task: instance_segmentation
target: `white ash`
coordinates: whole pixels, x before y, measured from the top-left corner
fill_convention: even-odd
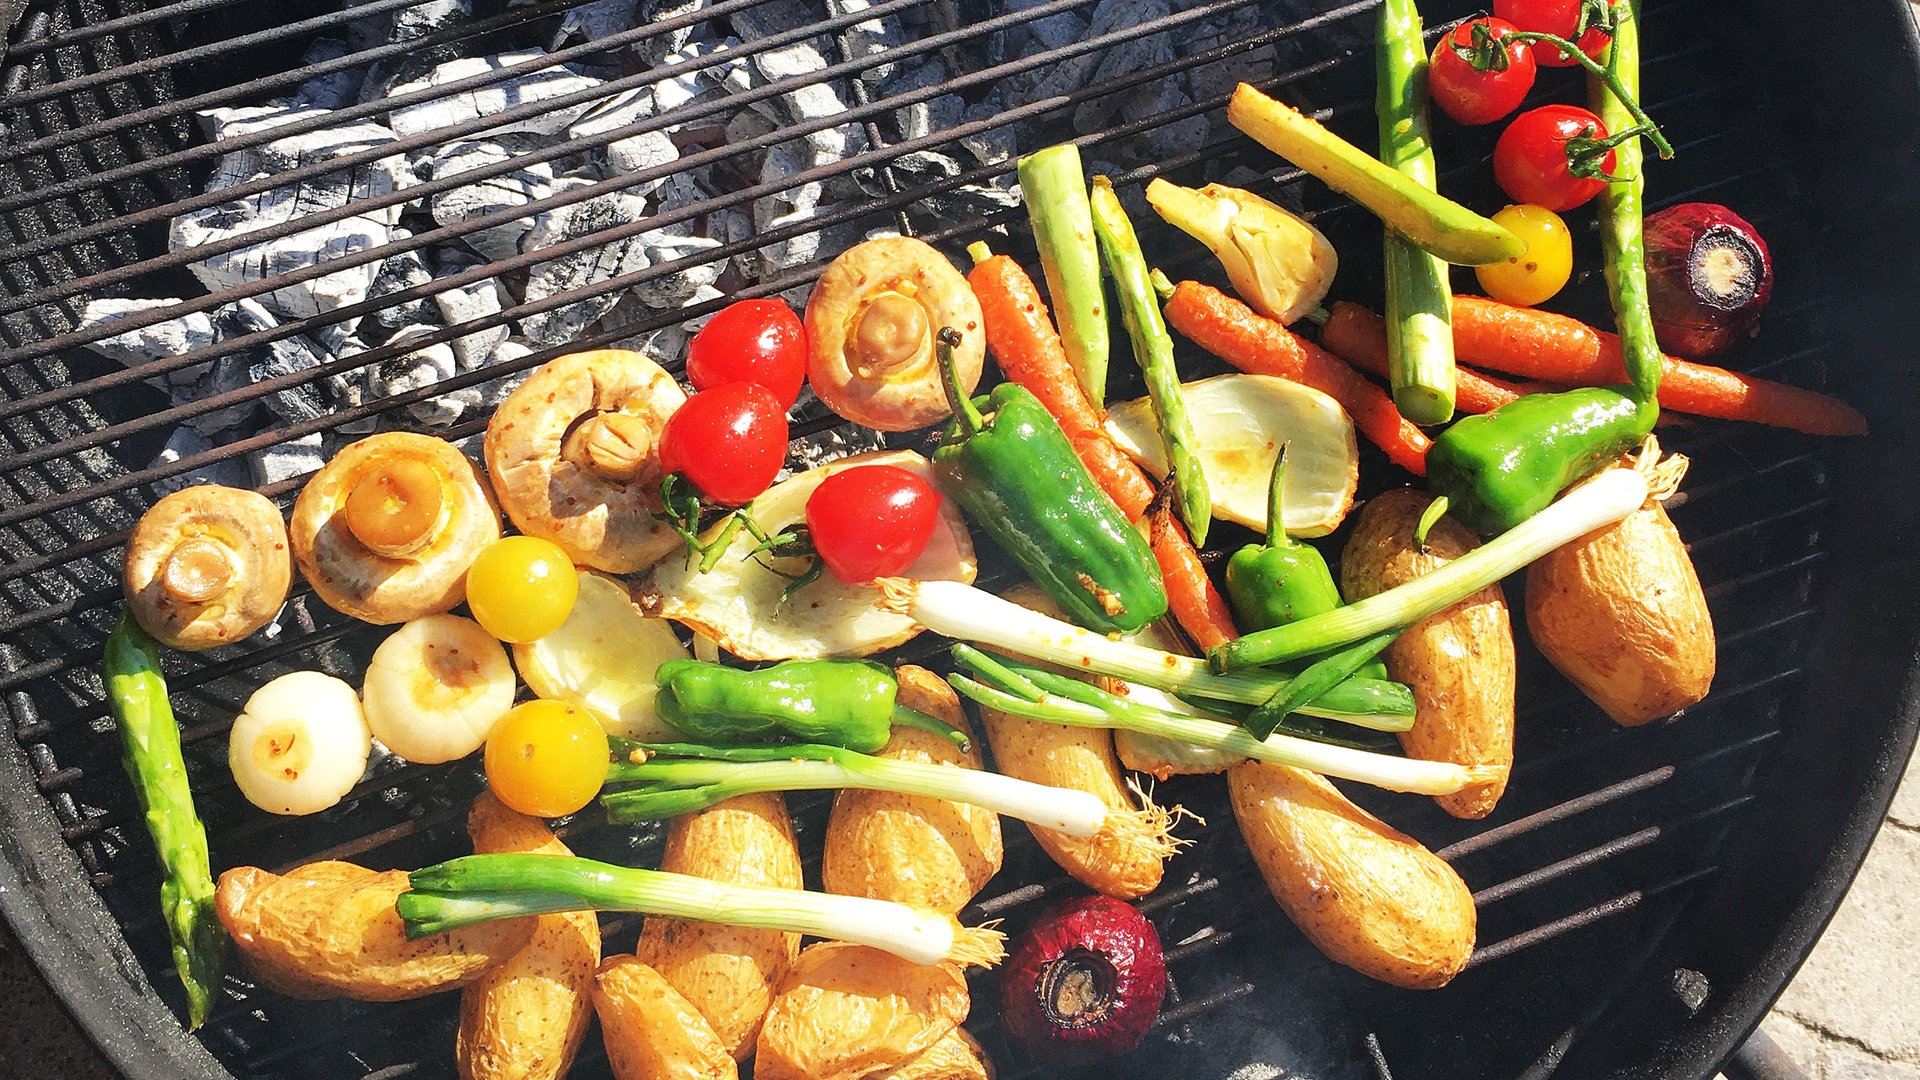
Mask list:
[[[720,258],[681,267],[662,277],[635,285],[632,291],[644,303],[657,308],[673,307],[683,303],[703,286],[712,285],[726,269],[727,258]],[[701,234],[704,218],[697,217],[640,233],[636,238],[646,249],[650,264],[657,265],[695,256],[720,246],[724,241]],[[663,214],[704,201],[710,196],[692,178],[683,173],[674,175],[659,192],[652,208],[654,214]]]
[[[287,440],[262,449],[247,456],[247,465],[251,473],[253,487],[262,487],[309,474],[321,468],[327,461],[323,436],[317,432],[295,439]]]
[[[1015,130],[1010,125],[991,128],[962,137],[959,141],[962,147],[982,165],[995,165],[1012,160],[1018,154]],[[995,91],[984,100],[968,107],[962,121],[969,124],[999,116],[1006,108]]]
[[[756,233],[760,234],[817,216],[824,185],[814,181],[796,185],[754,201],[754,221]],[[819,251],[819,233],[803,233],[793,237],[763,245],[758,250],[758,270],[763,277],[779,270],[813,261]],[[804,164],[796,159],[788,144],[780,144],[769,149],[764,160],[760,183],[778,183],[804,170]]]
[[[809,75],[830,66],[825,54],[834,47],[828,38],[819,36],[754,54],[754,64],[769,83]],[[817,19],[801,0],[771,0],[733,14],[732,23],[748,43],[813,24]],[[780,94],[785,122],[800,125],[845,113],[849,108],[838,87],[831,82],[818,82]],[[865,134],[858,125],[846,124],[809,133],[803,138],[812,152],[811,165],[830,164],[868,149]]]
[[[725,245],[750,240],[755,234],[753,217],[750,212],[738,208],[731,207],[708,214],[705,234],[719,240]],[[730,259],[731,265],[744,277],[753,278],[758,276],[757,252],[749,249],[736,252]]]
[[[383,344],[403,327],[438,323],[440,315],[433,296],[423,296],[411,300],[390,304],[363,318],[358,328],[358,335],[369,345]],[[431,284],[434,276],[421,249],[415,249],[395,254],[382,261],[367,293],[368,300],[376,300],[410,289]],[[397,241],[412,235],[406,229],[395,229],[392,238]]]
[[[898,141],[915,140],[959,125],[966,110],[966,102],[957,95],[946,94],[898,108],[891,115],[894,139]],[[950,78],[946,66],[937,56],[901,65],[898,74],[882,91],[885,96],[892,97],[942,85]]]
[[[367,389],[371,399],[379,399],[432,386],[453,376],[457,369],[457,362],[449,345],[439,341],[375,363],[367,373]],[[452,401],[450,394],[414,402],[404,407],[409,416],[430,427],[443,427],[456,422],[465,410],[464,404]],[[389,345],[403,347],[410,341],[434,333],[436,327],[408,327],[396,334]]]
[[[449,326],[455,326],[501,313],[509,299],[498,278],[487,278],[464,286],[444,288],[433,296],[442,321]],[[511,328],[504,323],[453,340],[450,344],[461,371],[470,371],[488,363],[496,351],[509,337]],[[443,274],[456,272],[463,268],[443,260],[440,267]]]
[[[529,303],[571,291],[645,268],[650,262],[645,245],[633,236],[532,266],[523,297]],[[543,213],[523,240],[523,250],[533,252],[566,241],[645,220],[648,211],[644,198],[617,191]],[[541,347],[569,343],[620,301],[617,291],[610,291],[521,319],[521,334]]]
[[[702,65],[650,84],[657,111],[664,114],[688,104],[724,94],[740,94],[764,84],[747,56],[735,56],[715,62],[712,58],[740,48],[743,43],[738,37],[728,37],[715,42],[688,41],[676,51],[664,57],[660,67],[690,61],[706,61]]]
[[[502,80],[393,110],[389,117],[394,131],[405,136],[436,130],[499,113],[511,108],[548,100],[601,85],[601,80],[581,74],[564,65],[550,65]],[[460,59],[437,65],[424,80],[395,85],[390,93],[394,96],[422,91],[519,64],[533,62],[547,55],[543,50],[535,49],[478,58]],[[548,136],[558,135],[592,103],[585,102],[543,110],[528,117],[489,129],[484,133],[525,132]]]
[[[627,174],[669,164],[678,159],[679,152],[670,135],[663,130],[656,129],[613,140],[591,153],[604,164],[604,170],[611,174]],[[566,135],[569,140],[583,139],[630,126],[651,118],[656,114],[652,87],[637,87],[606,99],[587,111],[567,129]],[[664,177],[624,189],[637,194],[649,194],[664,182]]]
[[[294,335],[244,348],[223,359],[244,363],[249,384],[310,370],[324,362],[320,350],[301,335]],[[317,419],[329,411],[321,387],[308,381],[270,392],[262,401],[265,406],[286,423],[297,423]],[[278,328],[279,322],[266,308],[249,298],[222,307],[215,312],[213,322],[222,342]]]
[[[844,58],[850,60],[876,56],[907,43],[898,16],[890,14],[881,17],[855,23],[838,33]],[[870,0],[824,0],[829,16],[836,18],[857,14],[873,6]],[[861,70],[858,78],[869,83],[880,83],[894,75],[895,64],[890,60],[876,63]]]
[[[392,12],[392,27],[387,39],[390,44],[411,41],[471,19],[473,12],[470,0],[427,0],[421,3]]]
[[[675,364],[684,359],[686,347],[692,336],[712,315],[706,314],[695,318],[646,331],[615,341],[612,347],[640,352],[662,365]],[[618,330],[619,326],[657,318],[659,312],[640,303],[635,296],[609,314],[610,329]],[[680,306],[693,307],[721,299],[726,295],[712,285],[704,285],[695,290]]]
[[[693,38],[694,23],[671,31],[654,33],[635,45],[633,50],[648,64],[658,66],[670,56],[686,48]],[[658,23],[691,15],[708,8],[708,0],[642,0],[637,6],[637,19],[628,24]]]
[[[364,367],[350,368],[328,374],[321,384],[336,413],[355,408],[377,398],[369,390],[370,370]],[[336,423],[334,430],[344,436],[356,437],[378,431],[380,424],[379,416],[367,416]],[[356,338],[348,338],[334,351],[338,359],[347,359],[368,351],[368,347]]]
[[[555,51],[567,43],[597,41],[631,29],[636,25],[636,10],[639,0],[595,0],[589,3],[570,9],[564,14],[560,27],[555,36]]]
[[[215,340],[212,317],[208,312],[188,312],[168,320],[89,343],[89,350],[129,366],[147,362],[160,357],[181,355],[211,346]],[[178,299],[135,299],[104,298],[87,301],[75,330],[87,331],[122,319],[130,315],[177,306],[183,302]]]
[[[154,482],[151,486],[158,497],[195,485],[212,484],[233,487],[247,487],[248,470],[240,461],[229,459],[210,464]],[[149,470],[212,452],[214,443],[189,426],[175,427],[162,449],[148,465]]]
[[[219,142],[282,126],[331,111],[316,104],[287,101],[283,99],[268,104],[255,106],[221,107],[197,111],[195,115],[203,132],[212,140]]]
[[[529,162],[509,172],[438,193],[431,200],[431,213],[437,225],[450,226],[503,210],[519,207],[586,183],[580,180],[556,177],[549,162]],[[461,141],[442,145],[421,166],[422,174],[433,180],[506,162],[525,152],[527,144],[513,136],[497,140]],[[461,239],[476,252],[491,260],[508,259],[520,252],[522,238],[535,225],[533,216],[514,219],[465,234]]]
[[[366,72],[359,68],[345,68],[308,79],[300,84],[291,96],[293,104],[326,109],[337,109],[355,103]],[[346,41],[334,38],[322,38],[314,41],[303,55],[302,64],[308,67],[340,59],[350,54]]]

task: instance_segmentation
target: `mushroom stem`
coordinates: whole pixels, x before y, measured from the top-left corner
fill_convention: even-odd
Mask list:
[[[347,529],[367,548],[380,555],[396,558],[416,553],[430,542],[438,532],[447,501],[440,475],[426,462],[409,458],[395,458],[383,462],[357,482],[347,499],[344,510]]]
[[[637,480],[655,458],[653,430],[643,418],[622,412],[609,412],[596,415],[582,424],[575,435],[586,467],[607,481],[624,484]]]
[[[926,310],[918,300],[899,291],[889,290],[879,294],[862,307],[856,318],[849,350],[856,374],[865,379],[885,378],[895,373],[906,374],[910,368],[923,361],[931,346],[931,328]]]
[[[204,604],[225,593],[232,583],[235,569],[227,548],[209,537],[195,536],[184,540],[169,553],[161,575],[162,588],[169,599],[184,603]]]

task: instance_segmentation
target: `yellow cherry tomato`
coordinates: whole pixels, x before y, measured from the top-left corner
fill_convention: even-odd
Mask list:
[[[1518,306],[1535,306],[1554,296],[1569,280],[1572,267],[1572,244],[1569,230],[1557,214],[1541,206],[1525,204],[1507,206],[1491,218],[1526,242],[1528,248],[1520,255],[1503,261],[1475,267],[1475,273],[1482,288],[1495,299]]]
[[[556,631],[569,616],[578,594],[578,574],[569,557],[556,543],[543,539],[515,534],[501,539],[484,547],[467,572],[466,599],[475,620],[498,640],[511,643],[529,643]]]
[[[609,768],[609,742],[604,730],[591,710],[556,701],[536,700],[514,706],[489,734],[484,753],[484,766],[489,785],[503,803],[522,814],[546,818],[563,816],[581,810],[599,793]]]

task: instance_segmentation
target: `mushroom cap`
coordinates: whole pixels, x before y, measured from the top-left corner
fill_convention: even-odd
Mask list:
[[[242,640],[271,620],[285,602],[291,579],[287,532],[276,504],[254,491],[203,484],[176,491],[155,503],[136,524],[127,546],[123,584],[128,605],[139,625],[160,642],[184,650],[201,650]],[[214,569],[216,577],[201,576],[193,584],[202,585],[212,596],[182,595],[178,574]],[[175,554],[189,541],[193,542],[171,574]],[[187,565],[196,558],[203,560],[197,568]],[[218,576],[224,558],[224,581]]]
[[[481,549],[502,536],[500,513],[477,465],[441,438],[406,432],[389,432],[370,436],[344,447],[305,486],[295,503],[289,528],[295,559],[318,596],[333,608],[372,624],[392,624],[447,611],[464,600],[465,573]],[[349,529],[345,512],[349,496],[367,475],[396,460],[412,460],[427,466],[441,482],[442,512],[430,535],[417,550],[402,556],[386,556],[369,548]]]
[[[962,384],[970,393],[981,377],[985,345],[981,310],[970,285],[948,259],[923,241],[908,237],[884,237],[863,242],[844,252],[827,267],[810,296],[805,318],[809,356],[809,378],[816,394],[840,416],[880,431],[907,431],[934,425],[950,414],[933,338],[942,327],[954,327],[962,337],[953,354]],[[924,339],[908,359],[885,373],[864,370],[848,347],[860,348],[862,320],[876,297],[887,294],[907,296],[924,311]]]
[[[507,514],[522,533],[557,542],[576,563],[615,573],[632,573],[652,564],[683,543],[669,525],[651,516],[661,508],[658,490],[664,475],[659,463],[658,442],[667,420],[687,398],[672,376],[643,354],[624,350],[599,350],[560,356],[542,366],[502,402],[489,424],[484,443],[488,471]],[[611,475],[593,464],[583,435],[611,416],[633,426],[625,433],[638,439],[628,478]]]

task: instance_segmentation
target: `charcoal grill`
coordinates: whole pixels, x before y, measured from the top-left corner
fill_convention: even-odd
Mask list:
[[[208,195],[201,186],[222,153],[320,126],[306,121],[214,146],[194,130],[193,109],[256,104],[326,71],[548,45],[571,0],[477,5],[471,20],[301,69],[313,39],[417,2],[244,4],[229,0],[30,0],[11,30],[0,76],[0,213],[8,227],[0,297],[0,701],[12,738],[0,741],[0,912],[112,1064],[133,1077],[452,1076],[451,998],[394,1005],[294,1002],[230,975],[208,1028],[186,1037],[156,904],[154,854],[138,822],[94,671],[118,596],[118,546],[160,483],[264,449],[368,419],[405,427],[408,405],[714,310],[718,302],[660,312],[441,382],[249,434],[174,461],[150,462],[176,424],[399,356],[815,232],[892,227],[959,252],[973,238],[1032,260],[1017,208],[953,215],[959,192],[1003,178],[1011,165],[966,156],[961,141],[1009,130],[1077,138],[1089,158],[1114,162],[1125,193],[1157,174],[1195,183],[1232,175],[1311,214],[1343,254],[1338,294],[1372,301],[1381,293],[1376,224],[1230,130],[1219,95],[1075,130],[1079,108],[1209,63],[1252,62],[1258,83],[1360,141],[1370,140],[1372,4],[1231,0],[1171,12],[1164,3],[1100,35],[1014,53],[1005,34],[1092,4],[919,0],[812,9],[814,23],[743,45],[749,53],[812,39],[828,65],[749,92],[764,103],[809,84],[836,86],[846,111],[720,144],[683,146],[681,159],[547,197],[554,208],[707,165],[725,171],[812,131],[857,126],[866,144],[857,154],[544,248],[126,370],[82,348],[104,336],[475,232],[489,220],[429,229],[320,268],[208,293],[184,269],[222,246],[169,255],[166,224],[181,214],[574,103],[557,97]],[[1711,696],[1679,718],[1632,732],[1618,729],[1524,648],[1517,771],[1503,803],[1485,822],[1455,822],[1423,800],[1360,793],[1366,805],[1439,850],[1477,891],[1481,941],[1468,971],[1442,991],[1412,994],[1373,984],[1320,958],[1264,895],[1214,780],[1174,780],[1160,791],[1211,819],[1144,906],[1168,943],[1176,993],[1146,1049],[1102,1070],[1123,1077],[1705,1077],[1742,1041],[1810,948],[1865,853],[1919,725],[1920,581],[1915,311],[1920,65],[1906,0],[1797,4],[1648,0],[1646,86],[1681,155],[1649,173],[1655,204],[1706,198],[1731,204],[1768,234],[1782,272],[1761,336],[1733,360],[1762,374],[1839,393],[1867,412],[1876,434],[1850,443],[1704,421],[1676,428],[1667,441],[1696,462],[1675,517],[1698,562],[1721,636],[1720,677]],[[298,590],[277,636],[169,663],[216,867],[347,857],[381,867],[421,865],[462,851],[461,819],[480,781],[473,766],[380,766],[341,808],[313,819],[273,820],[245,806],[225,774],[223,732],[251,687],[293,666],[357,674],[378,636]],[[817,181],[842,191],[816,214],[693,254],[181,405],[142,380],[362,316]],[[978,103],[1003,81],[1134,42],[1173,44],[1122,74],[906,139],[888,124],[895,111],[950,93]],[[1069,884],[1013,827],[1006,869],[968,915],[1020,926]],[[712,29],[774,0],[725,0],[555,53],[545,61],[609,65],[622,49],[682,30]],[[1498,206],[1485,163],[1493,134],[1440,124],[1444,185],[1477,207]],[[568,837],[583,855],[651,859],[660,837],[578,819]],[[88,330],[78,322],[89,298],[180,296],[184,306]],[[1205,140],[1164,158],[1128,160],[1139,136],[1197,116],[1209,121]],[[725,279],[735,297],[804,289],[821,267],[807,263]],[[586,140],[595,145],[740,108],[740,98],[694,104]],[[1037,1075],[998,1034],[984,984],[971,1023],[1008,1076]],[[1146,248],[1180,271],[1207,276],[1190,242],[1150,224],[1140,216]],[[897,90],[875,73],[917,56],[942,59],[944,84]],[[383,205],[377,197],[225,244],[229,251]],[[1256,31],[1203,41],[1188,29],[1243,7],[1258,13]],[[1599,275],[1584,275],[1564,298],[1574,315],[1605,318]],[[803,850],[817,850],[825,799],[794,799]],[[582,100],[661,79],[659,69],[611,73]],[[916,151],[945,152],[964,167],[934,179],[909,166]],[[858,25],[885,16],[911,29],[875,50]],[[403,190],[391,205],[474,181],[484,170]],[[607,919],[608,951],[631,947],[636,920]],[[456,440],[484,430],[484,409],[438,432]],[[795,435],[831,437],[835,421],[816,412]],[[574,1075],[606,1074],[592,1041]],[[304,477],[263,485],[284,506]],[[493,169],[577,153],[577,141]],[[1469,13],[1435,0],[1429,24]],[[1569,76],[1544,79],[1541,94],[1570,94]],[[1384,484],[1385,461],[1371,456],[1362,475]],[[392,99],[344,110],[379,119]],[[1183,371],[1207,372],[1208,358],[1184,352]]]

